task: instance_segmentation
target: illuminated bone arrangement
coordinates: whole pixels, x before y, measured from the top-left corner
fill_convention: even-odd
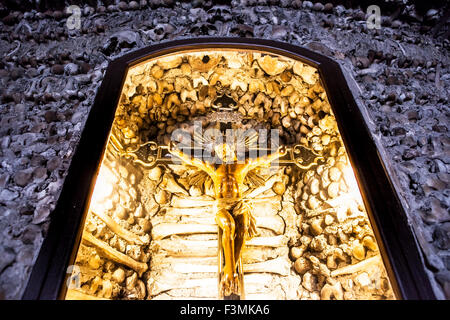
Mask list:
[[[253,182],[251,189],[246,179],[240,198],[235,196],[229,198],[237,209],[229,213],[233,218],[243,206],[246,214],[251,215],[256,219],[250,221],[263,235],[245,242],[245,249],[239,252],[244,261],[239,280],[245,279],[245,293],[242,281],[224,283],[226,261],[217,259],[217,214],[220,208],[220,199],[216,193],[228,195],[231,190],[216,188],[213,177],[220,182],[219,167],[229,166],[230,170],[234,165],[233,146],[221,144],[214,147],[222,163],[207,162],[194,158],[172,146],[161,146],[146,144],[149,150],[161,156],[164,149],[182,161],[180,165],[168,164],[166,157],[161,157],[162,166],[153,161],[147,179],[140,181],[147,193],[155,199],[155,209],[146,205],[145,195],[121,179],[125,177],[136,185],[135,178],[116,162],[108,162],[99,175],[98,183],[94,192],[93,203],[101,196],[103,202],[91,207],[91,215],[83,237],[84,248],[95,248],[95,252],[105,261],[111,261],[124,268],[111,269],[112,279],[99,280],[100,274],[96,271],[87,291],[111,298],[117,296],[115,283],[122,280],[130,298],[148,297],[171,298],[166,292],[178,292],[196,296],[215,297],[210,288],[217,287],[214,278],[201,276],[216,274],[218,261],[223,273],[220,279],[222,286],[218,296],[231,297],[236,296],[252,298],[282,297],[292,299],[298,298],[297,287],[302,285],[292,277],[292,267],[303,276],[303,286],[315,291],[317,286],[314,272],[329,278],[320,291],[320,298],[343,298],[344,291],[340,283],[334,279],[354,274],[367,274],[367,270],[379,270],[380,261],[377,256],[361,257],[361,250],[378,250],[372,236],[361,237],[362,248],[359,244],[349,247],[349,254],[355,255],[362,263],[336,268],[333,263],[341,265],[346,259],[346,253],[339,248],[321,248],[320,237],[328,231],[322,229],[317,212],[322,212],[327,221],[335,214],[335,221],[359,221],[363,216],[358,207],[349,207],[355,195],[338,196],[327,200],[328,209],[313,207],[311,197],[319,197],[314,187],[317,171],[330,184],[340,180],[337,173],[333,169],[322,172],[322,165],[304,165],[303,183],[299,187],[306,211],[303,220],[311,224],[308,231],[316,236],[308,244],[304,235],[300,241],[314,250],[334,251],[326,265],[309,252],[306,246],[291,247],[290,254],[287,245],[291,230],[297,224],[292,200],[286,192],[288,165],[299,164],[294,156],[296,148],[278,148],[273,154],[265,155],[239,163],[240,167],[266,165],[278,157],[279,169],[265,181],[250,169],[247,175]],[[121,210],[115,211],[112,218],[107,212],[116,197],[111,191],[111,185],[118,185],[121,189],[120,206],[126,206],[134,211],[134,217],[124,216]],[[261,284],[274,283],[281,281],[284,292],[261,293]],[[225,256],[223,241],[231,241],[231,233],[221,235],[221,254]],[[301,150],[303,158],[322,163],[314,154],[306,154],[307,150]],[[136,204],[137,199],[147,208],[151,216],[143,218],[141,204]],[[78,292],[71,291],[69,298],[90,298]],[[96,265],[99,259],[95,254],[88,262],[88,266]],[[369,280],[360,275],[357,280],[363,284]],[[341,175],[348,179],[349,173],[344,167]],[[235,233],[243,225],[235,222]],[[234,250],[234,265],[239,263]],[[230,179],[238,181],[238,176],[233,175]],[[182,280],[178,279],[181,274],[187,276]],[[294,266],[288,259],[296,259]],[[186,181],[176,177],[189,177]],[[204,194],[197,186],[203,186]],[[137,228],[136,223],[145,228]],[[234,273],[232,280],[236,281]]]
[[[298,61],[254,52],[215,52],[186,53],[159,59],[130,68],[123,89],[107,149],[94,192],[101,191],[91,202],[76,263],[81,269],[80,287],[71,293],[74,298],[142,299],[217,298],[217,263],[225,271],[225,259],[218,261],[218,229],[215,215],[223,207],[230,215],[251,209],[259,236],[245,242],[238,261],[234,251],[234,263],[241,261],[245,286],[245,298],[280,299],[384,299],[393,297],[364,207],[361,202],[348,159],[338,131],[336,122],[316,69]],[[244,180],[242,199],[235,205],[219,204],[210,174],[195,167],[170,163],[169,144],[173,132],[184,127],[192,134],[192,121],[201,120],[207,127],[215,115],[218,122],[236,121],[246,128],[263,125],[277,129],[286,146],[286,155],[278,160],[277,171],[268,173],[266,181],[250,171]],[[233,152],[233,144],[224,145],[217,148],[204,145],[212,154],[216,151],[226,157]],[[221,108],[214,108],[214,99],[227,92],[235,102],[223,98]],[[326,163],[308,166],[319,161],[311,149],[325,157]],[[231,109],[227,114],[218,109]]]
[[[192,170],[185,164],[180,165],[166,164],[153,166],[139,184],[145,183],[142,190],[155,197],[156,202],[149,206],[145,195],[121,179],[125,177],[136,184],[135,177],[116,162],[105,161],[106,166],[102,167],[93,197],[95,203],[88,218],[89,222],[83,235],[83,252],[96,248],[81,269],[86,279],[92,275],[89,285],[84,291],[92,294],[84,294],[79,291],[70,291],[68,298],[84,299],[100,297],[117,298],[117,283],[122,285],[129,298],[144,298],[171,299],[181,295],[185,297],[214,297],[217,286],[217,236],[215,197],[212,179],[206,179],[207,175],[198,170]],[[319,291],[321,299],[341,298],[351,290],[332,280],[357,275],[356,280],[362,285],[367,285],[368,279],[363,277],[372,269],[375,275],[381,264],[378,256],[362,258],[359,246],[349,247],[350,253],[362,259],[360,263],[336,268],[332,263],[342,264],[346,259],[346,253],[339,248],[319,248],[322,244],[318,240],[327,230],[320,231],[317,212],[310,209],[309,197],[316,195],[314,180],[318,178],[308,172],[320,172],[320,165],[311,167],[304,175],[305,185],[299,189],[306,193],[305,204],[308,210],[302,221],[311,222],[310,231],[315,236],[309,244],[302,237],[301,241],[308,246],[291,247],[290,253],[287,244],[297,220],[289,191],[285,192],[288,171],[280,169],[262,184],[253,188],[245,187],[242,199],[252,199],[250,208],[256,221],[256,228],[262,235],[247,241],[242,254],[246,298],[282,298],[295,299],[299,297],[297,288],[302,286],[292,274],[293,269],[303,275],[303,286],[315,292],[319,287],[316,277],[321,274],[329,279]],[[325,209],[326,224],[330,226],[329,215],[336,214],[335,221],[347,222],[354,218],[361,218],[362,213],[356,209],[346,209],[352,197],[327,199],[328,206],[337,210]],[[107,210],[116,200],[116,195],[111,192],[111,185],[119,186],[121,196],[119,206],[128,206],[137,199],[148,211],[150,217],[143,217],[141,204],[133,208],[134,216],[124,216],[123,210],[114,210],[111,218]],[[326,266],[308,251],[308,247],[320,253],[334,250]],[[376,243],[367,235],[362,244],[376,251]],[[106,274],[101,275],[97,265],[103,261]],[[338,178],[332,169],[332,174],[325,172],[332,182]],[[269,290],[273,287],[282,287],[284,291]],[[202,185],[206,193],[201,192],[197,185]],[[286,156],[278,162],[288,163]],[[287,155],[295,148],[286,148]],[[289,258],[297,259],[293,266]],[[150,250],[146,249],[151,238]],[[191,178],[183,181],[186,175]],[[241,286],[240,295],[244,298]],[[172,153],[182,152],[175,149]],[[151,221],[151,229],[147,221]],[[137,224],[146,228],[138,228]],[[303,251],[300,257],[298,251]]]
[[[198,171],[189,177],[189,185],[201,185],[208,181],[212,184],[214,202],[209,205],[214,213],[214,222],[218,225],[219,243],[219,297],[227,299],[239,299],[245,297],[243,278],[244,269],[241,259],[245,244],[257,235],[255,218],[253,214],[253,197],[273,187],[274,181],[267,181],[257,173],[260,168],[267,168],[287,155],[288,151],[285,146],[280,146],[269,154],[265,154],[266,150],[255,148],[258,136],[254,130],[249,133],[237,131],[232,138],[219,136],[203,135],[195,131],[194,136],[195,146],[202,150],[209,148],[214,156],[209,161],[198,158],[192,155],[192,149],[188,148],[188,153],[181,151],[172,140],[166,150],[176,158],[171,161],[180,160],[182,164],[195,168]],[[174,233],[192,233],[214,229],[214,225],[210,224],[206,226],[196,225],[159,224],[153,230],[152,235],[155,240],[162,239]],[[287,264],[276,261],[267,262],[246,270],[269,270],[285,274],[289,268]],[[275,217],[266,217],[259,220],[259,224],[276,231],[281,234],[285,224]],[[314,162],[309,163],[297,156],[297,160],[293,155],[293,150],[289,148],[289,158],[284,160],[285,164],[298,166],[304,170],[318,163]],[[154,157],[150,156],[152,165],[163,159],[161,153],[156,152]],[[309,153],[309,158],[317,161],[322,158],[308,149]],[[237,158],[239,146],[244,151],[244,157]],[[258,154],[265,153],[256,157],[245,156],[252,152]],[[249,183],[256,189],[250,191],[244,182]],[[224,123],[218,123],[219,128]],[[186,266],[183,270],[190,270]],[[159,148],[153,148],[155,152]],[[135,161],[137,156],[133,154]],[[277,198],[271,201],[279,201]]]

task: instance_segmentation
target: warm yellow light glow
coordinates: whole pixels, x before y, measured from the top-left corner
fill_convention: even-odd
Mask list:
[[[327,200],[327,203],[336,209],[337,216],[338,222],[343,222],[351,216],[355,217],[358,216],[363,215],[363,212],[359,210],[359,207],[363,207],[363,203],[359,188],[351,165],[347,164],[342,170],[345,182],[347,186],[347,191],[343,193],[339,196],[333,199]]]
[[[344,167],[343,172],[344,178],[347,185],[349,189],[348,192],[349,196],[350,196],[354,199],[360,201],[362,200],[360,192],[355,176],[352,166],[348,164]]]
[[[102,202],[109,197],[112,193],[113,189],[113,185],[110,176],[110,172],[106,168],[102,167],[97,177],[97,178],[92,198],[93,203],[97,203]]]
[[[76,288],[69,288],[66,299],[157,299],[214,298],[232,294],[251,299],[359,299],[394,298],[389,285],[378,286],[388,280],[378,247],[368,219],[354,170],[349,160],[317,68],[293,59],[262,51],[210,48],[181,51],[141,62],[128,69],[107,147],[95,181],[80,245],[74,265],[85,271]],[[267,167],[274,160],[267,155],[241,164],[235,160],[239,144],[204,143],[221,159],[220,168],[170,146],[179,129],[189,133],[188,144],[195,140],[195,121],[200,119],[206,130],[231,121],[233,128],[265,128],[283,133],[278,152],[269,155],[283,158],[280,164]],[[227,101],[217,99],[226,94],[234,100],[233,107],[219,107]],[[318,156],[313,164],[307,152],[300,151],[302,146]],[[247,179],[250,167],[237,170],[238,165],[252,166],[251,179]],[[181,161],[170,164],[170,154]],[[235,280],[235,270],[239,270],[239,280]],[[213,279],[212,274],[217,272],[218,279]],[[207,140],[205,131],[201,139]]]

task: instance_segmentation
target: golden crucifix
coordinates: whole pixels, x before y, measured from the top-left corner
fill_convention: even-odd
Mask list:
[[[243,202],[242,193],[245,178],[250,171],[262,167],[268,167],[275,160],[286,154],[286,149],[283,145],[274,153],[254,159],[248,157],[241,163],[237,161],[237,157],[234,148],[229,144],[224,143],[216,145],[214,150],[221,163],[214,165],[202,160],[187,155],[175,147],[174,143],[171,142],[168,149],[171,154],[181,159],[185,164],[193,166],[201,170],[209,175],[213,182],[215,198],[215,220],[222,232],[221,241],[225,263],[221,277],[220,289],[224,296],[229,296],[233,294],[239,295],[239,282],[237,268],[237,262],[240,258],[242,249],[246,240],[249,240],[257,234],[256,229],[255,220],[251,213],[251,209]]]
[[[145,142],[136,148],[125,151],[114,136],[111,136],[114,148],[122,156],[129,158],[145,167],[153,167],[158,163],[166,164],[173,163],[174,158],[179,158],[184,164],[197,168],[196,172],[189,175],[188,184],[200,187],[205,183],[207,179],[211,179],[214,187],[216,221],[219,227],[219,296],[228,299],[241,299],[244,293],[241,257],[245,241],[250,239],[256,235],[255,219],[252,215],[252,206],[248,204],[243,194],[244,184],[248,183],[252,187],[262,186],[265,182],[264,178],[254,172],[263,167],[269,167],[275,160],[279,159],[278,165],[285,166],[295,166],[302,170],[306,170],[324,161],[324,158],[306,147],[299,145],[288,147],[282,146],[278,148],[276,152],[257,158],[249,157],[237,162],[236,146],[245,146],[246,150],[251,150],[258,138],[257,134],[240,136],[238,131],[235,143],[215,143],[210,140],[198,135],[194,131],[194,140],[198,141],[203,151],[208,149],[211,144],[220,163],[214,164],[189,155],[195,150],[187,147],[189,154],[183,152],[175,147],[173,141],[167,146],[160,146],[152,141]],[[253,147],[253,151],[258,150],[263,151],[265,149]],[[173,155],[172,159],[167,157],[167,153]]]

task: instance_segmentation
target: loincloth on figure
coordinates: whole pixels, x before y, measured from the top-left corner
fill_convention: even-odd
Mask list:
[[[246,213],[250,213],[249,206],[245,202],[245,201],[239,198],[220,198],[222,199],[217,199],[215,203],[215,207],[217,211],[223,209],[227,210],[233,217],[237,217],[238,216]]]
[[[245,229],[245,238],[248,240],[252,238],[257,234],[253,233],[249,233],[249,230],[255,230],[255,220],[252,214],[252,208],[251,204],[248,200],[229,198],[222,198],[216,200],[215,207],[216,212],[223,209],[229,212],[235,221],[236,224],[241,224]]]

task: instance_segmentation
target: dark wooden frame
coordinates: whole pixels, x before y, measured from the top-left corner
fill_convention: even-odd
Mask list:
[[[374,142],[337,62],[329,58],[304,48],[284,43],[269,40],[240,38],[196,38],[161,43],[129,53],[113,61],[109,65],[88,118],[55,209],[51,215],[51,224],[28,283],[23,299],[59,299],[64,293],[67,266],[74,262],[74,248],[78,248],[87,205],[91,194],[96,175],[113,121],[119,97],[128,68],[146,60],[170,53],[188,50],[215,48],[252,49],[281,55],[300,60],[318,68],[330,102],[337,120],[339,129],[355,172],[381,252],[382,256],[396,296],[403,299],[436,299],[422,262],[421,255],[402,207]]]

